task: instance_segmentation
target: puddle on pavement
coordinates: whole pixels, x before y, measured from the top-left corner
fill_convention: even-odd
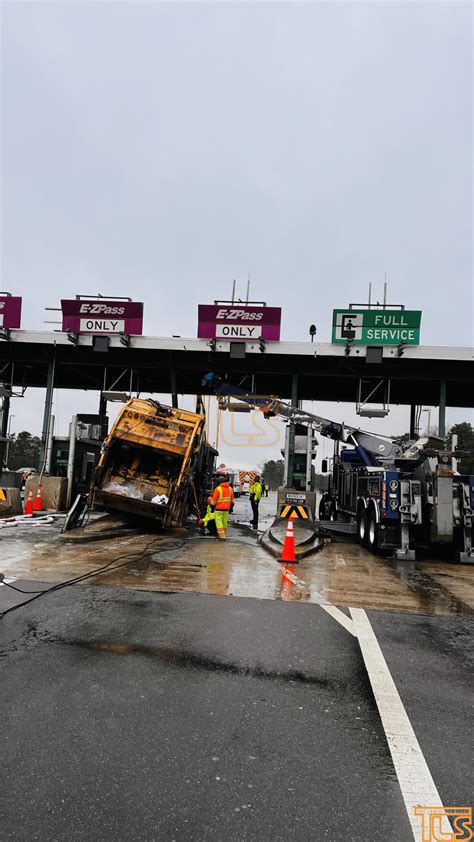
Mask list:
[[[285,671],[268,669],[258,665],[244,665],[240,662],[235,662],[192,651],[162,646],[150,646],[132,643],[118,642],[95,641],[80,639],[72,639],[68,640],[58,639],[62,644],[92,651],[101,652],[108,652],[119,655],[141,655],[184,668],[205,671],[219,672],[298,684],[311,684],[323,688],[342,690],[349,690],[353,694],[353,685],[327,675],[319,675],[301,670],[290,669]]]
[[[0,536],[0,570],[8,576],[54,583],[81,575],[109,563],[113,568],[88,581],[92,585],[177,593],[190,592],[316,603],[330,602],[336,605],[441,615],[462,615],[474,611],[474,567],[437,563],[392,562],[372,555],[356,544],[327,544],[319,553],[289,568],[271,557],[250,531],[231,525],[226,543],[181,530],[160,534],[119,535],[107,541],[73,544],[62,541],[55,530],[39,534]],[[120,567],[131,557],[130,563]]]

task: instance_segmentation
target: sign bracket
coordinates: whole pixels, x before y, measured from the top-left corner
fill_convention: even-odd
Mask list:
[[[358,399],[356,405],[356,414],[362,417],[384,417],[388,415],[390,411],[390,380],[381,379],[376,381],[374,386],[374,381],[360,378],[358,390]],[[369,405],[369,401],[377,402],[377,398],[379,398],[378,402],[380,406]]]

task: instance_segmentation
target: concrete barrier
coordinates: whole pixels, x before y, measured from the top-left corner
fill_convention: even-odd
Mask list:
[[[286,487],[279,487],[277,494],[277,510],[276,514],[280,515],[281,511],[287,507],[294,508],[298,508],[298,506],[303,506],[307,509],[307,513],[310,520],[315,520],[316,502],[316,492],[308,492]],[[289,515],[284,514],[287,518]]]
[[[295,519],[293,521],[296,563],[301,559],[321,549],[324,545],[324,539],[319,532],[319,523],[307,520]],[[283,548],[288,522],[287,518],[279,518],[277,517],[270,528],[261,536],[260,541],[263,546],[267,550],[276,558],[280,561]]]
[[[0,483],[0,518],[10,517],[22,514],[22,503],[19,489],[2,487]]]
[[[58,512],[66,509],[67,489],[67,478],[59,477],[43,476],[42,481],[42,505],[44,510]],[[35,500],[40,476],[36,474],[29,477],[26,483],[25,492],[25,500],[27,499],[30,488],[33,493],[33,501]]]

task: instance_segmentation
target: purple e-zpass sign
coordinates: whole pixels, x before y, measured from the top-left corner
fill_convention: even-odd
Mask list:
[[[136,302],[99,299],[95,300],[73,299],[75,300],[61,300],[62,318],[62,330],[77,333],[108,334],[117,334],[124,333],[134,335],[141,335],[143,326],[143,303]]]
[[[21,323],[21,318],[22,298],[20,297],[8,295],[0,295],[0,328],[4,328],[8,329],[13,328],[19,328]]]
[[[198,305],[198,338],[217,339],[234,341],[243,340],[249,341],[259,339],[274,341],[279,341],[280,337],[281,315],[281,308],[276,307],[256,306],[237,303],[238,304],[204,305]]]

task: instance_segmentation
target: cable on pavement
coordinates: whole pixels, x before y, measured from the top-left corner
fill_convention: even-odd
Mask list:
[[[11,607],[0,613],[0,619],[10,612],[26,605],[38,598],[49,593],[83,581],[105,572],[110,571],[124,567],[133,562],[138,562],[149,555],[178,549],[185,545],[185,541],[183,540],[173,546],[166,546],[161,548],[157,548],[150,552],[150,549],[157,541],[162,540],[161,536],[157,536],[152,541],[147,544],[143,550],[138,553],[133,554],[131,557],[123,555],[113,559],[105,565],[66,581],[55,584],[51,587],[40,591],[24,591],[4,581],[3,585],[21,593],[30,594],[35,594],[31,598]],[[122,559],[126,559],[123,563],[115,564]]]

